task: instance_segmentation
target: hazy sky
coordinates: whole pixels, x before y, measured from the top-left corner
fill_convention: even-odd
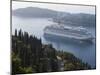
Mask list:
[[[27,2],[17,2],[13,1],[12,4],[12,9],[15,9],[29,7],[37,7],[50,9],[58,11],[61,11],[73,13],[84,13],[95,14],[95,7],[93,6],[84,6],[80,5],[82,6],[78,5],[67,5],[57,4],[53,4],[41,3]]]

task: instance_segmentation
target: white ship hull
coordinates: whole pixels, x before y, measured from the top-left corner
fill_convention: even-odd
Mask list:
[[[73,39],[83,41],[92,41],[92,39],[94,39],[92,35],[90,35],[92,34],[88,32],[85,28],[79,27],[75,27],[67,26],[67,27],[63,25],[62,26],[56,25],[53,25],[45,27],[44,31],[44,35],[48,36],[51,35],[49,36],[54,36],[61,37],[66,39],[70,38],[68,39]]]
[[[57,33],[45,31],[44,34],[45,37],[49,37],[52,36],[50,37],[55,36],[59,38],[62,38],[67,40],[70,39],[82,41],[92,41],[93,38],[91,37],[80,37],[69,34],[64,35],[64,34]]]

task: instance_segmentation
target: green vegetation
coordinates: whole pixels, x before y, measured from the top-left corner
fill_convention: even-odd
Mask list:
[[[50,72],[54,72],[61,71],[60,68],[61,68],[58,63],[61,62],[65,63],[64,64],[64,70],[62,71],[76,70],[80,70],[91,69],[91,67],[87,64],[83,63],[80,59],[76,58],[73,54],[67,52],[59,51],[52,47],[54,46],[50,45],[46,45],[42,44],[41,39],[39,39],[34,36],[30,35],[26,32],[22,32],[20,29],[17,33],[17,30],[15,30],[15,35],[12,35],[12,73],[13,75],[15,74],[19,74],[34,73]],[[59,58],[59,59],[57,58],[58,56]]]
[[[68,70],[82,70],[91,69],[91,65],[90,67],[87,63],[83,63],[80,59],[76,58],[73,54],[67,52],[63,52],[63,57],[62,57],[64,61],[65,66],[64,67],[65,72],[66,70],[70,71]]]

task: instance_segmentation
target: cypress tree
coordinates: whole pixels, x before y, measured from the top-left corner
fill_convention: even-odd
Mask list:
[[[15,37],[17,37],[17,29],[15,29]]]

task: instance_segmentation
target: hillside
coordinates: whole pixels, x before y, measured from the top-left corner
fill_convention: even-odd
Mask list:
[[[33,17],[38,18],[36,17],[40,18],[38,17],[45,18],[50,18],[56,15],[56,11],[51,10],[42,8],[34,7],[28,7],[26,8],[20,8],[12,11],[12,15],[13,15],[21,17],[32,18]]]
[[[49,9],[40,8],[36,7],[27,7],[25,8],[21,8],[14,10],[12,10],[12,15],[14,16],[26,18],[52,18],[54,22],[58,22],[60,19],[61,23],[62,23],[66,25],[70,25],[83,26],[90,26],[88,27],[93,26],[97,25],[96,24],[96,15],[94,14],[78,13],[77,14],[73,13],[65,12],[60,12]]]
[[[15,30],[15,35],[12,35],[12,51],[11,55],[12,67],[12,73],[13,75],[18,74],[36,73],[49,72],[67,71],[76,70],[83,70],[92,69],[88,64],[83,62],[72,54],[68,52],[59,51],[52,47],[54,46],[50,45],[45,45],[41,43],[41,39],[38,39],[34,36],[30,35],[26,32],[22,32],[22,30],[21,30],[17,32],[17,30]],[[62,65],[63,63],[63,67]],[[62,68],[64,69],[61,69]]]

